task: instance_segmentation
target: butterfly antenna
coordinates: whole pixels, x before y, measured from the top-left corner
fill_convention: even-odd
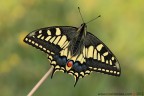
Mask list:
[[[81,13],[80,8],[79,6],[78,9],[82,20],[84,24],[84,20]]]
[[[102,16],[100,15],[95,18],[91,20],[86,23],[87,24],[95,20],[100,17]]]

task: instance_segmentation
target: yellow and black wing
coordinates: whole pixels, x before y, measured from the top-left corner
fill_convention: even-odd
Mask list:
[[[42,51],[43,51],[48,54],[57,54],[61,51],[59,50],[62,50],[65,45],[66,44],[72,39],[75,34],[75,33],[77,29],[78,28],[66,26],[60,27],[62,26],[55,26],[51,27],[43,28],[33,31],[27,35],[24,39],[24,42],[28,43],[28,44],[33,46]]]
[[[86,36],[84,40],[84,46],[80,52],[81,53],[75,56],[71,56],[74,58],[68,58],[68,60],[65,57],[65,60],[67,60],[65,63],[69,61],[73,63],[73,65],[71,69],[66,72],[75,76],[75,82],[74,86],[76,85],[79,79],[79,78],[83,78],[84,76],[88,75],[93,71],[102,73],[114,76],[120,76],[121,72],[120,66],[118,61],[116,57],[114,55],[104,43],[91,33],[87,32]]]
[[[88,32],[87,33],[86,38],[84,42],[85,46],[85,52],[86,66],[90,67],[89,68],[89,70],[99,72],[106,74],[112,75],[115,76],[120,76],[121,72],[120,65],[116,57],[115,56],[109,49],[106,45],[95,36],[92,34]]]

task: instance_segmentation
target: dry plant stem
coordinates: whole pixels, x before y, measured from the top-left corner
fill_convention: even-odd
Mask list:
[[[27,96],[32,96],[35,92],[40,86],[48,77],[52,71],[53,69],[53,65],[41,79],[33,88],[29,93]]]

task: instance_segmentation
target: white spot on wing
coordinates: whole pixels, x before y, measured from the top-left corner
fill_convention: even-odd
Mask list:
[[[95,48],[94,53],[94,59],[97,59],[97,50]]]
[[[100,51],[103,46],[104,45],[101,44],[97,45],[97,50]]]
[[[100,53],[98,53],[98,60],[102,60],[100,58]]]
[[[111,73],[113,73],[112,69],[110,72]]]
[[[121,72],[117,72],[118,76],[120,73]]]
[[[55,68],[59,69],[60,67],[58,64]]]
[[[112,65],[112,61],[110,59],[110,65]]]
[[[88,53],[86,54],[88,54],[87,58],[92,58],[93,56],[93,51],[94,47],[92,46],[91,45],[88,49]]]
[[[44,52],[46,49],[47,48],[43,48]]]
[[[25,38],[25,41],[28,41],[28,38]]]
[[[48,41],[51,37],[52,36],[49,36],[44,40]]]
[[[51,35],[51,34],[50,30],[47,30],[47,34],[50,35]]]
[[[84,76],[84,72],[80,72],[81,75]]]
[[[54,54],[52,51],[51,54]]]
[[[71,70],[70,73],[74,73],[75,72]]]
[[[91,71],[87,70],[84,72],[89,74],[90,72]]]
[[[52,57],[52,56],[49,56],[50,60],[54,59]]]
[[[106,72],[109,72],[109,70],[106,70]]]
[[[116,74],[116,71],[114,71],[114,74]]]
[[[56,61],[52,61],[51,64],[56,64]]]
[[[32,45],[33,44],[36,42],[32,41]]]
[[[101,68],[98,68],[99,71],[101,71]]]
[[[56,37],[55,36],[49,41],[52,43]]]
[[[48,53],[51,53],[49,52],[51,51],[47,50]]]
[[[39,44],[39,48],[42,48],[41,44],[40,46]]]
[[[112,57],[112,61],[113,60],[116,58]]]
[[[41,34],[36,37],[39,38],[43,35]]]
[[[39,30],[39,34],[43,33],[42,32],[42,30]]]
[[[105,56],[109,55],[108,54],[108,52],[106,52],[102,55]]]
[[[92,68],[95,70],[97,70],[97,68]]]
[[[73,75],[72,73],[68,73],[68,74]]]
[[[53,43],[56,44],[57,44],[61,36],[58,36]]]
[[[41,38],[43,41],[44,37],[44,36],[42,36]]]
[[[59,71],[63,72],[65,71],[61,69]]]
[[[30,38],[28,41],[31,42]]]
[[[69,44],[69,42],[67,41],[62,45],[62,49],[63,47],[65,49]]]
[[[101,56],[101,61],[104,62],[105,62],[104,56]]]
[[[35,43],[35,46],[38,46],[38,43]]]
[[[58,43],[59,46],[61,47],[66,40],[67,39],[65,35],[63,36],[62,37]]]
[[[108,60],[106,60],[106,64],[108,64]]]
[[[56,35],[60,35],[61,33],[60,29],[58,28],[56,28]]]

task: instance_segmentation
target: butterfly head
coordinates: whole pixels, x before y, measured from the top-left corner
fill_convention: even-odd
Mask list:
[[[77,32],[80,33],[84,34],[84,37],[85,35],[86,37],[87,27],[86,23],[82,23],[80,27],[78,28]]]

